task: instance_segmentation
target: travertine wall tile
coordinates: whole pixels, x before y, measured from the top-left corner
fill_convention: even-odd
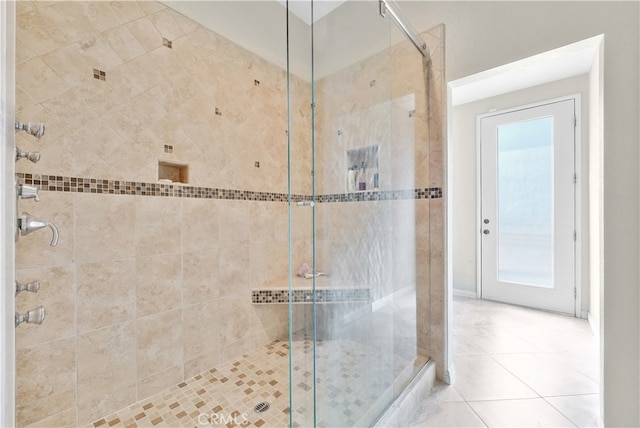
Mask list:
[[[143,256],[163,254],[175,254],[181,252],[181,232],[182,228],[181,199],[171,198],[136,196],[135,204],[135,251],[137,256]]]
[[[75,337],[52,341],[43,344],[21,349],[16,352],[16,371],[18,380],[16,391],[16,409],[18,424],[23,425],[28,425],[46,417],[76,406],[76,354]]]
[[[17,23],[17,38],[23,42],[31,51],[38,55],[43,54],[67,45],[70,41],[63,32],[46,14],[45,8],[40,9],[35,7],[31,10],[20,14]],[[18,2],[19,5],[23,2]]]
[[[215,248],[210,250],[204,250],[196,252],[183,252],[182,256],[183,304],[185,306],[211,300],[217,298],[220,293],[219,249]]]
[[[138,5],[135,1],[110,1],[109,4],[113,10],[120,19],[120,22],[129,22],[138,18],[143,17],[145,13]]]
[[[250,270],[250,258],[249,245],[235,245],[226,247],[219,249],[218,264],[218,274],[220,297],[239,299],[246,298],[249,296],[248,290],[250,286],[251,271]]]
[[[136,312],[138,318],[171,310],[182,308],[182,259],[180,254],[165,254],[146,257],[140,257],[136,258],[135,278]]]
[[[69,86],[39,57],[37,57],[18,65],[16,69],[16,83],[22,87],[26,92],[38,102],[42,102],[60,94],[67,90]]]
[[[142,380],[166,370],[176,367],[182,367],[183,330],[182,319],[182,309],[167,311],[138,319],[136,325],[137,353],[137,373],[138,379]]]
[[[166,8],[167,7],[160,2],[159,2],[151,0],[142,0],[137,2],[141,9],[148,15],[158,12]]]
[[[78,396],[78,417],[80,424],[88,423],[118,409],[125,407],[136,398],[136,355],[135,322],[128,322],[97,330],[78,336],[77,350]]]
[[[126,195],[116,195],[106,198],[102,195],[92,194],[76,194],[75,199],[76,208],[74,217],[76,241],[76,262],[80,264],[130,258],[135,255],[135,214],[135,197]],[[67,229],[65,235],[74,229]],[[99,211],[95,207],[100,207]]]
[[[192,360],[195,356],[210,355],[220,351],[220,335],[221,325],[226,321],[219,317],[219,300],[214,300],[190,306],[185,306],[183,310],[183,324],[184,336],[183,361]]]
[[[162,36],[158,31],[149,18],[145,16],[138,19],[127,24],[127,28],[144,48],[148,52],[163,46],[162,43]]]
[[[148,397],[156,393],[181,382],[184,378],[182,365],[176,365],[160,372],[154,374],[146,378],[142,379],[138,382],[138,397]]]
[[[73,407],[36,422],[32,424],[26,425],[27,428],[49,428],[53,427],[60,428],[75,428],[79,425],[77,421],[76,414],[76,409],[77,408]]]
[[[136,308],[136,289],[135,284],[132,280],[135,276],[135,258],[99,262],[82,264],[77,265],[77,325],[78,333],[82,333],[97,329],[135,320]]]

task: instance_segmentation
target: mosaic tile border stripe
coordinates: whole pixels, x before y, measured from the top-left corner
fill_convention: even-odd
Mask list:
[[[314,290],[310,289],[300,290],[290,290],[285,289],[271,290],[252,290],[252,304],[284,304],[289,303],[290,297],[292,303],[305,304],[313,303]],[[315,289],[315,295],[316,303],[362,302],[367,302],[371,301],[370,289],[365,288],[359,289]]]
[[[273,202],[289,202],[289,194],[204,187],[174,184],[135,182],[131,181],[32,174],[28,173],[16,173],[17,183],[35,186],[42,191],[51,191],[106,194],[154,196],[193,198],[258,201]],[[319,203],[338,202],[354,202],[411,199],[435,199],[442,198],[442,187],[427,188],[335,194],[317,195],[315,201]],[[310,195],[292,194],[291,202],[297,202],[311,200]]]
[[[320,203],[329,202],[351,202],[368,201],[391,200],[420,199],[435,199],[442,198],[442,188],[436,187],[432,188],[423,188],[383,191],[377,191],[337,194],[317,195],[315,200]]]

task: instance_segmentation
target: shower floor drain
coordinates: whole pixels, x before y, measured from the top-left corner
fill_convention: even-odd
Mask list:
[[[261,413],[265,412],[270,408],[270,404],[267,402],[260,402],[262,403],[258,403],[254,408],[254,411],[257,413]]]

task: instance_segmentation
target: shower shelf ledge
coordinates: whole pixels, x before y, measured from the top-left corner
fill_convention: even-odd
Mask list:
[[[316,277],[315,286],[315,302],[324,304],[331,303],[371,303],[371,293],[370,288],[358,286],[336,286],[331,284],[331,277]],[[288,279],[268,283],[261,287],[252,289],[252,304],[288,304],[289,300],[289,288]],[[292,303],[297,304],[309,304],[313,303],[313,281],[310,279],[295,277],[292,280]]]

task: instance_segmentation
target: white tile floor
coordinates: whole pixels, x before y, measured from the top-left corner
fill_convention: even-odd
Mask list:
[[[454,300],[454,361],[456,373],[453,385],[437,384],[431,397],[418,410],[410,426],[420,427],[599,427],[599,370],[597,341],[585,320],[487,301],[457,297]]]

